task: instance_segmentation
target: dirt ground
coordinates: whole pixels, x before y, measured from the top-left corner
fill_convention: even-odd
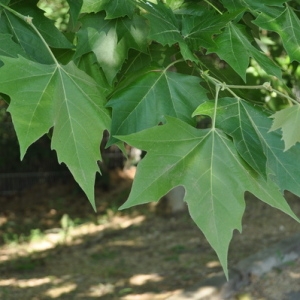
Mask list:
[[[125,201],[130,189],[131,180],[128,174],[119,174],[110,191],[104,191],[100,188],[96,189],[96,195],[98,211],[94,213],[86,198],[74,183],[57,183],[50,186],[41,184],[14,195],[0,196],[0,300],[90,299],[155,300],[165,299],[180,292],[194,287],[206,278],[219,274],[222,270],[215,254],[201,232],[190,219],[187,212],[174,216],[156,214],[152,205],[146,205],[119,212],[117,208]],[[252,254],[300,231],[300,225],[289,217],[253,198],[249,197],[243,223],[243,234],[235,233],[229,250],[229,267]],[[279,269],[274,270],[260,278],[254,278],[250,285],[237,292],[233,299],[284,300],[284,294],[300,291],[300,261],[296,261]],[[290,204],[295,213],[300,217],[300,201],[293,197],[289,197]]]

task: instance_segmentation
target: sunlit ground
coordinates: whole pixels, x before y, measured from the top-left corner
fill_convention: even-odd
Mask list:
[[[213,293],[216,287],[211,286],[198,286],[202,281],[222,272],[218,259],[202,234],[190,219],[187,212],[176,216],[157,216],[149,205],[122,211],[116,210],[126,199],[131,178],[128,174],[117,174],[115,181],[116,185],[108,193],[98,189],[96,194],[98,213],[94,214],[86,198],[73,186],[68,184],[36,188],[31,189],[13,197],[0,197],[0,236],[6,240],[0,246],[0,299],[8,300],[81,299],[92,299],[151,300],[164,299],[192,289],[199,297]],[[299,225],[290,218],[254,199],[250,199],[243,222],[243,235],[235,233],[229,253],[229,266],[233,266],[242,259],[286,237],[299,232]],[[262,278],[253,278],[253,285],[239,292],[238,297],[230,299],[256,300],[261,299],[270,300],[267,296],[279,291],[293,291],[300,287],[300,262],[290,263],[287,269],[272,272]],[[292,200],[291,207],[300,216],[300,203]]]

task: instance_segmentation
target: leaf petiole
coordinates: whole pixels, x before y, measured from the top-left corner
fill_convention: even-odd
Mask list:
[[[54,62],[58,67],[59,65],[59,64],[57,60],[53,54],[50,48],[45,40],[33,23],[33,21],[32,23],[33,18],[29,16],[25,16],[21,14],[7,6],[1,3],[0,2],[0,6],[4,8],[6,10],[10,12],[27,23],[27,24],[31,26],[32,28],[42,41],[45,46],[49,52]]]
[[[219,14],[223,15],[223,14],[217,7],[207,0],[204,0],[207,4],[213,7]]]
[[[216,93],[215,97],[214,110],[212,124],[212,129],[213,129],[217,128],[215,127],[217,114],[217,110],[218,102],[219,92],[221,88],[221,86],[219,85],[214,86],[216,87]]]
[[[184,62],[186,60],[182,59],[177,59],[179,60],[176,60],[171,63],[165,68],[164,72],[165,72],[176,64],[180,62]]]
[[[243,85],[228,85],[224,82],[222,82],[217,79],[213,77],[212,77],[205,72],[201,72],[201,76],[208,81],[221,88],[221,90],[225,90],[225,89],[231,93],[235,98],[239,99],[239,97],[231,90],[234,89],[265,89],[270,92],[274,92],[290,101],[294,104],[300,105],[299,101],[298,101],[291,97],[273,88],[269,82],[265,82],[264,84],[260,85],[249,85],[251,86]]]

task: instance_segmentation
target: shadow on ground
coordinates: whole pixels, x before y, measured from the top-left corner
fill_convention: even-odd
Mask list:
[[[98,212],[94,213],[86,198],[73,183],[58,184],[54,186],[38,186],[19,194],[0,198],[0,212],[2,244],[0,250],[0,298],[4,300],[22,299],[26,300],[59,299],[101,299],[148,300],[165,299],[181,291],[193,288],[205,279],[220,273],[221,269],[216,256],[202,234],[190,219],[187,213],[175,216],[161,217],[152,212],[150,206],[143,206],[120,212],[116,209],[127,199],[131,182],[122,178],[110,191],[96,190]],[[292,235],[299,230],[299,225],[288,217],[252,198],[247,200],[248,207],[243,222],[243,235],[235,233],[229,255],[229,264],[234,265],[241,259],[279,241],[284,236]],[[294,211],[300,215],[300,204],[292,199],[291,204]]]

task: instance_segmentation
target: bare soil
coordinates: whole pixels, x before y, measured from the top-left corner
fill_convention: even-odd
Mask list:
[[[97,213],[93,212],[84,195],[74,183],[60,183],[50,186],[41,184],[18,194],[0,197],[0,266],[0,300],[92,299],[153,300],[164,299],[194,287],[206,278],[211,277],[222,272],[218,259],[203,235],[190,218],[187,212],[174,216],[162,216],[155,213],[152,205],[145,205],[123,211],[116,210],[126,199],[130,190],[131,180],[130,174],[118,173],[113,181],[113,186],[110,191],[96,190]],[[229,252],[229,267],[252,254],[276,243],[284,238],[300,232],[300,225],[289,217],[252,197],[248,197],[246,210],[243,220],[243,234],[235,232]],[[251,284],[236,293],[233,299],[285,300],[285,294],[300,292],[300,261],[296,261],[279,269],[272,271],[260,278],[253,278]],[[300,201],[289,195],[289,202],[294,212],[300,217]]]

